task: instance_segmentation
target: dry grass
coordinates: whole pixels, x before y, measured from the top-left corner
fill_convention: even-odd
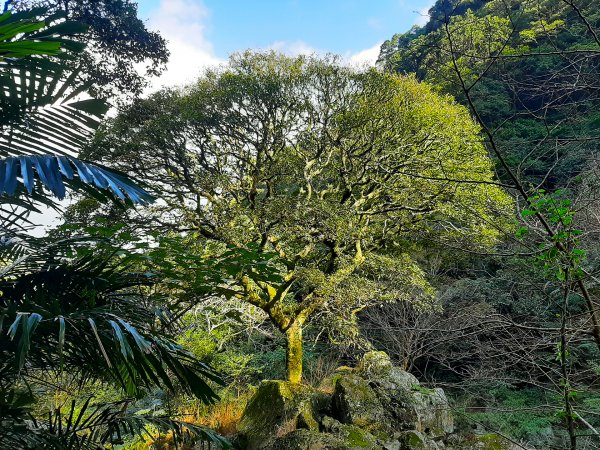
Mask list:
[[[172,433],[169,432],[165,434],[151,433],[153,436],[147,436],[143,439],[133,444],[126,445],[126,450],[194,450],[193,444],[183,443],[179,443],[179,447],[175,446]]]
[[[161,435],[155,440],[151,444],[148,448],[154,450],[193,450],[194,447],[190,444],[184,444],[186,443],[180,444],[177,448],[174,444],[173,437],[171,431],[165,435]]]
[[[237,430],[237,426],[241,418],[250,396],[247,392],[236,397],[230,397],[223,399],[216,404],[208,408],[205,412],[193,414],[193,418],[191,422],[208,427],[215,430],[220,434],[224,436],[231,436],[236,434]]]
[[[297,424],[295,419],[287,419],[276,429],[275,434],[276,437],[281,437],[286,435],[296,430]]]
[[[304,383],[316,388],[319,388],[324,380],[334,374],[340,363],[338,359],[334,357],[320,355],[316,362],[311,365],[312,366],[305,371],[304,379]]]

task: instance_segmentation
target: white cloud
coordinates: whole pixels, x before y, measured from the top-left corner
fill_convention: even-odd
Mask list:
[[[300,40],[290,42],[288,41],[276,41],[267,47],[266,46],[266,50],[272,50],[283,53],[289,56],[309,55],[318,54],[323,54],[324,52],[317,49],[311,46],[305,42]]]
[[[432,2],[423,8],[416,12],[417,16],[414,22],[414,25],[422,26],[426,25],[429,20],[430,16],[429,15],[429,10],[433,5],[436,2]]]
[[[262,50],[273,50],[293,57],[301,55],[312,56],[310,55],[324,56],[332,53],[315,48],[303,41],[276,41]],[[357,67],[374,66],[379,55],[381,45],[383,41],[369,48],[353,53],[348,53],[341,55],[341,63]]]
[[[347,58],[350,64],[354,66],[374,66],[376,62],[380,52],[380,48],[383,42],[382,41],[369,48],[363,50],[351,55]]]
[[[184,84],[193,81],[205,68],[217,65],[224,62],[216,56],[212,45],[206,38],[205,34],[206,28],[205,24],[209,16],[209,10],[198,1],[186,0],[161,0],[158,8],[151,13],[149,24],[149,28],[157,30],[168,41],[168,45],[171,55],[165,72],[153,82],[154,90],[163,86],[172,86]]]

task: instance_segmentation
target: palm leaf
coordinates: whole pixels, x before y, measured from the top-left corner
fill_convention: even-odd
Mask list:
[[[40,370],[53,371],[66,370],[79,372],[85,377],[103,378],[118,384],[130,395],[139,395],[141,388],[161,387],[174,391],[176,383],[183,390],[210,404],[217,398],[207,381],[222,383],[214,370],[196,359],[164,332],[156,334],[155,324],[163,318],[141,293],[141,287],[151,284],[156,280],[148,275],[127,271],[127,258],[103,254],[99,246],[93,252],[84,252],[83,256],[69,259],[67,255],[76,251],[86,242],[66,240],[54,246],[43,248],[10,265],[10,270],[0,277],[0,314],[8,328],[8,339],[0,339],[0,369],[15,376],[26,376],[28,372]]]
[[[106,169],[96,164],[92,164],[75,158],[58,155],[37,155],[33,156],[23,156],[0,159],[0,196],[15,196],[19,184],[23,185],[30,195],[36,186],[36,181],[60,199],[64,199],[66,192],[65,183],[77,190],[84,183],[100,189],[109,190],[117,198],[123,200],[130,199],[133,203],[146,204],[152,201],[153,197],[143,189],[134,184],[123,175],[113,170]]]
[[[85,27],[64,20],[64,15],[55,15],[44,20],[37,19],[47,11],[40,8],[15,14],[7,12],[0,16],[0,128],[3,132],[0,136],[0,234],[6,239],[14,239],[27,228],[25,211],[35,211],[37,202],[46,207],[56,204],[44,195],[43,187],[60,199],[64,198],[67,188],[85,193],[104,200],[111,199],[143,204],[152,201],[152,197],[122,174],[78,159],[74,157],[89,140],[108,109],[108,103],[98,99],[76,99],[88,88],[77,84],[77,72],[70,71],[65,63],[73,53],[83,50],[81,45],[68,37],[83,32]],[[22,199],[24,193],[30,194],[27,200]],[[36,186],[36,196],[31,197]]]
[[[144,414],[140,411],[133,411],[128,408],[131,399],[110,403],[92,404],[92,398],[88,398],[80,405],[74,401],[67,407],[57,408],[49,413],[45,420],[33,420],[28,426],[24,426],[16,419],[21,416],[16,414],[14,419],[0,425],[0,442],[1,448],[23,449],[28,448],[62,450],[98,449],[110,445],[117,445],[123,443],[124,438],[137,436],[153,440],[154,436],[149,432],[149,426],[163,433],[169,431],[173,438],[173,443],[177,445],[191,441],[202,441],[214,444],[214,448],[228,449],[232,446],[227,440],[208,428],[171,419],[169,417]]]
[[[9,125],[21,124],[25,115],[42,107],[55,104],[70,88],[75,95],[86,90],[82,87],[75,89],[75,80],[66,68],[65,61],[71,58],[71,53],[83,50],[80,45],[67,37],[86,31],[84,27],[76,23],[64,21],[64,15],[56,15],[45,20],[37,19],[47,11],[43,8],[38,8],[33,10],[14,14],[7,12],[0,16],[0,109],[2,113],[0,119],[0,128]]]

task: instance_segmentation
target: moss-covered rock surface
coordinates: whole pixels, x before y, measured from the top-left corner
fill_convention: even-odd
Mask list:
[[[249,450],[254,450],[271,448],[276,438],[298,429],[307,429],[318,433],[320,416],[329,409],[330,400],[328,395],[308,386],[281,381],[270,380],[262,382],[257,391],[249,402],[238,426],[238,430],[240,434],[240,446]]]
[[[261,384],[246,409],[239,425],[238,448],[245,450],[339,450],[347,449],[362,450],[406,450],[415,449],[436,450],[444,448],[447,436],[453,432],[453,418],[443,390],[422,388],[414,376],[393,366],[387,354],[380,352],[371,352],[366,354],[356,368],[341,368],[323,382],[319,389],[282,381],[266,381]]]

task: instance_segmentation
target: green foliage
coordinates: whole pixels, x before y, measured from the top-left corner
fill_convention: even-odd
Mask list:
[[[471,419],[483,423],[486,429],[499,431],[517,439],[521,439],[543,445],[552,442],[553,435],[552,428],[559,420],[543,408],[549,400],[542,391],[531,389],[523,389],[515,391],[508,389],[501,389],[491,393],[495,398],[491,411],[470,413],[466,415],[467,420]]]
[[[237,310],[211,311],[209,307],[183,317],[181,326],[184,330],[178,342],[191,352],[200,360],[209,363],[229,381],[229,386],[243,386],[256,381],[256,377],[261,371],[261,366],[255,362],[265,353],[256,353],[257,348],[248,342],[249,326],[246,318],[242,319]],[[203,320],[198,320],[198,316],[216,321],[207,329]],[[225,303],[223,310],[228,306]]]
[[[205,380],[220,382],[213,369],[202,363],[182,347],[176,344],[173,337],[164,329],[156,329],[157,324],[169,326],[168,313],[139,292],[152,282],[149,277],[127,271],[132,264],[123,256],[115,260],[93,249],[76,258],[66,258],[63,245],[49,246],[6,270],[0,282],[0,316],[8,331],[8,337],[0,341],[0,370],[3,375],[2,404],[15,417],[5,424],[10,427],[24,427],[23,419],[13,398],[14,386],[42,373],[48,378],[51,374],[76,373],[82,380],[97,379],[113,382],[129,395],[141,395],[147,387],[159,386],[192,394],[208,403],[217,398]],[[107,439],[113,435],[100,434],[98,438]],[[66,430],[76,438],[79,431]],[[10,434],[7,439],[21,439]],[[74,244],[70,243],[67,248],[73,249]],[[99,427],[109,426],[99,422]]]
[[[425,302],[433,294],[424,275],[404,250],[409,239],[428,238],[446,239],[483,246],[492,244],[498,236],[497,228],[512,206],[509,197],[493,182],[492,166],[477,135],[477,128],[465,110],[412,78],[382,74],[377,71],[355,72],[331,58],[291,58],[272,53],[248,53],[233,56],[228,67],[209,72],[186,90],[160,92],[131,106],[99,133],[90,155],[120,168],[144,176],[165,189],[165,206],[149,211],[151,217],[171,217],[171,227],[187,226],[192,230],[184,239],[188,248],[202,256],[206,271],[184,262],[186,251],[181,246],[164,260],[189,267],[190,279],[202,278],[192,292],[215,293],[240,298],[264,310],[282,333],[294,323],[301,325],[316,311],[330,311],[352,328],[352,315],[369,303],[408,298]],[[214,287],[203,290],[199,283]]]
[[[598,97],[594,88],[594,52],[598,47],[581,19],[565,2],[546,0],[472,2],[464,0],[438,1],[432,9],[430,20],[426,26],[392,38],[383,44],[379,61],[386,70],[401,73],[415,73],[419,79],[430,81],[443,90],[452,94],[461,102],[465,101],[463,89],[468,90],[481,118],[495,131],[499,146],[512,166],[529,181],[535,184],[542,182],[549,188],[555,188],[586,168],[586,159],[597,150],[597,141],[589,127],[597,108]],[[590,24],[597,23],[597,12],[592,2],[582,1],[579,8]],[[547,95],[553,88],[557,94],[566,81],[570,80],[570,95]],[[593,137],[584,144],[578,140],[582,136]],[[553,142],[561,142],[557,149]]]
[[[53,386],[51,379],[69,372],[80,385],[92,380],[106,381],[120,387],[126,395],[135,396],[150,388],[159,387],[187,392],[208,403],[217,397],[206,381],[222,382],[215,372],[178,344],[169,330],[171,324],[166,310],[157,306],[146,292],[156,279],[153,274],[136,273],[133,268],[139,261],[139,255],[115,248],[99,239],[85,237],[76,239],[36,239],[23,233],[28,213],[36,208],[23,194],[27,190],[34,202],[53,205],[42,189],[34,190],[34,167],[43,186],[62,198],[65,192],[62,176],[76,186],[92,185],[103,199],[102,191],[110,189],[116,197],[138,203],[151,198],[121,174],[63,155],[86,138],[85,132],[67,128],[71,120],[89,133],[96,116],[106,111],[94,101],[83,101],[57,118],[47,111],[35,116],[39,110],[67,92],[76,78],[66,75],[63,48],[80,51],[83,47],[68,39],[69,34],[81,31],[82,27],[68,22],[52,23],[64,17],[60,14],[38,21],[48,11],[37,9],[15,14],[9,12],[0,17],[0,36],[4,45],[1,59],[3,103],[2,136],[0,156],[18,155],[0,160],[2,175],[0,182],[2,205],[0,260],[0,330],[5,330],[0,340],[0,447],[74,449],[116,443],[123,435],[144,433],[148,424],[172,431],[175,440],[189,432],[199,438],[227,446],[226,442],[206,428],[184,425],[165,416],[132,414],[127,409],[130,400],[93,405],[88,397],[80,407],[74,401],[69,408],[54,405],[45,417],[36,416],[32,408],[37,394]],[[19,156],[19,146],[24,139],[29,146],[66,143],[61,156]],[[18,120],[24,113],[31,114],[30,121],[20,132]],[[85,91],[75,87],[72,95]],[[40,387],[32,389],[32,380]],[[57,55],[54,61],[47,55]],[[16,187],[22,180],[23,188]]]
[[[16,429],[3,428],[3,434],[0,438],[0,443],[8,448],[44,448],[60,450],[72,450],[90,448],[97,448],[98,443],[107,443],[116,444],[123,443],[123,437],[133,435],[148,436],[152,441],[155,437],[151,431],[164,432],[169,431],[175,446],[194,438],[213,442],[221,448],[230,448],[229,442],[205,427],[175,421],[164,415],[159,414],[149,415],[142,411],[132,412],[126,410],[129,400],[93,405],[88,398],[82,405],[78,405],[73,401],[68,407],[58,408],[50,412],[45,420],[33,419],[26,429],[20,424],[12,424]]]
[[[533,443],[537,446],[551,446],[556,444],[557,434],[561,434],[560,428],[561,418],[560,412],[550,406],[560,401],[559,397],[554,397],[540,389],[532,388],[518,390],[501,387],[488,390],[485,411],[461,413],[459,426],[463,426],[464,419],[468,424],[471,420],[481,423],[487,430],[496,430],[515,439]],[[598,402],[598,398],[597,394],[584,394],[577,401],[583,411],[593,411],[595,406]]]
[[[575,211],[568,191],[560,189],[548,194],[543,190],[538,190],[537,194],[529,197],[530,207],[520,213],[525,220],[541,215],[553,226],[553,233],[550,246],[540,243],[541,252],[537,257],[547,271],[554,271],[554,276],[560,281],[565,281],[568,270],[570,279],[581,279],[586,275],[582,265],[587,251],[580,247],[580,237],[584,232],[579,229],[573,228]],[[526,226],[517,233],[521,237],[529,232]]]
[[[396,36],[382,46],[380,63],[388,72],[415,73],[418,79],[428,81],[469,107],[483,127],[491,150],[497,159],[500,178],[516,188],[516,199],[524,202],[515,232],[518,244],[506,240],[502,247],[503,253],[516,255],[505,259],[489,258],[471,265],[482,272],[457,272],[446,281],[445,300],[460,307],[462,300],[471,305],[491,305],[512,336],[507,339],[498,330],[482,328],[480,348],[490,339],[489,354],[506,345],[501,357],[510,359],[512,352],[530,362],[530,366],[512,360],[499,370],[498,379],[520,380],[511,396],[527,400],[511,407],[509,398],[498,395],[499,404],[516,410],[511,414],[488,412],[478,418],[491,430],[499,430],[515,438],[532,441],[541,448],[571,445],[587,445],[577,427],[588,427],[586,420],[595,417],[588,409],[578,417],[579,397],[593,382],[596,361],[588,332],[591,323],[596,346],[600,346],[594,302],[597,294],[598,247],[590,236],[596,233],[596,221],[589,218],[596,207],[597,190],[595,158],[600,140],[596,129],[589,128],[595,123],[599,100],[597,87],[598,11],[596,2],[585,0],[575,2],[544,0],[474,2],[463,0],[440,0],[433,6],[428,25]],[[453,346],[449,352],[463,350],[469,362],[449,362],[459,377],[442,369],[440,373],[456,382],[464,375],[463,386],[474,389],[474,382],[467,374],[476,372],[476,367],[495,366],[491,356],[487,364],[479,365],[485,358],[466,342]],[[522,347],[505,343],[525,329],[541,333]],[[534,385],[558,393],[541,402],[529,397],[526,387]],[[569,429],[570,436],[563,436],[562,427]]]

